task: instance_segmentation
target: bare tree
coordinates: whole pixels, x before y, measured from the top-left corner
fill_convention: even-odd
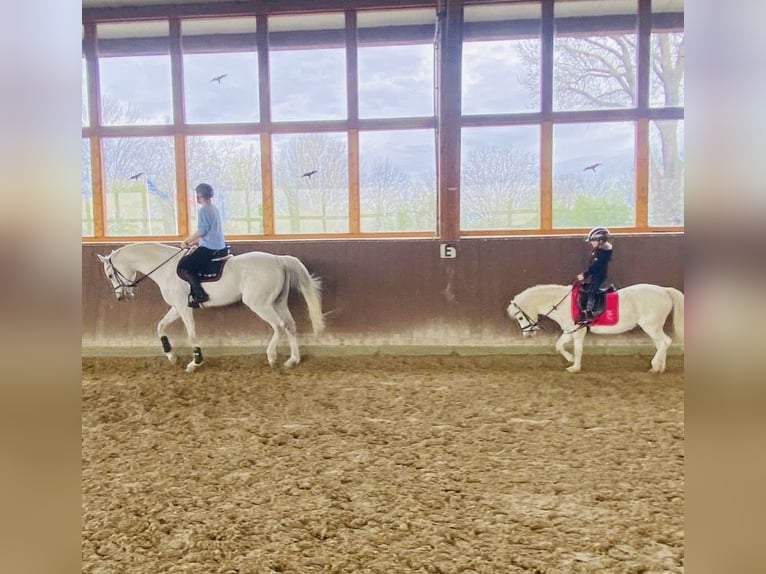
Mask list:
[[[345,142],[323,134],[304,134],[290,137],[284,147],[276,154],[274,175],[275,183],[275,201],[277,205],[277,215],[283,209],[288,217],[290,233],[299,233],[308,231],[327,232],[348,232],[348,184],[347,151]],[[303,177],[303,174],[316,169],[315,175]],[[318,223],[311,226],[311,221]]]
[[[659,141],[653,142],[654,133],[650,133],[650,140],[652,151],[650,169],[650,178],[654,201],[650,203],[650,220],[660,225],[679,224],[683,222],[684,203],[683,184],[683,159],[680,152],[679,129],[676,121],[658,121],[653,123],[658,133]],[[684,37],[682,33],[664,33],[654,35],[652,42],[652,94],[659,94],[665,107],[677,107],[681,105],[684,88]]]
[[[521,208],[530,206],[530,202],[537,198],[539,193],[539,163],[533,154],[508,147],[498,147],[484,146],[468,153],[463,165],[461,216],[464,227],[471,229],[486,229],[490,228],[505,229],[517,227]]]
[[[360,191],[361,217],[363,230],[373,232],[399,230],[397,214],[408,206],[402,201],[401,192],[411,186],[410,178],[400,170],[388,159],[372,161],[362,161],[361,170],[361,179],[362,183]]]
[[[593,108],[633,107],[637,106],[636,37],[635,33],[623,34],[594,33],[586,37],[558,37],[554,61],[554,108],[567,110]],[[659,147],[659,153],[653,153],[651,169],[652,201],[650,205],[650,220],[657,224],[678,223],[678,216],[683,213],[683,191],[682,187],[683,161],[680,149],[676,121],[654,122],[659,133],[655,147]],[[653,33],[651,47],[652,80],[651,85],[652,100],[666,107],[680,106],[682,101],[684,69],[684,32]],[[521,80],[531,90],[539,92],[539,50],[535,42],[523,41],[518,43],[520,56],[526,65]]]

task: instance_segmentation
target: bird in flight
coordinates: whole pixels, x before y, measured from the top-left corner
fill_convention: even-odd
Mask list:
[[[210,81],[211,82],[218,82],[219,86],[220,84],[222,79],[228,76],[226,75],[228,74],[223,74],[212,78]]]
[[[583,171],[591,170],[592,171],[595,173],[597,167],[603,165],[602,163],[594,163],[584,168]]]
[[[144,173],[145,172],[141,172],[131,176],[130,177],[129,179],[134,180],[138,180]]]
[[[301,178],[306,177],[310,178],[319,171],[317,170],[311,170],[313,171],[309,171],[303,174],[302,174]]]

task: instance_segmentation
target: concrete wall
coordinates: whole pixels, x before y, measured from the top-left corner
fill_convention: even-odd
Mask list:
[[[511,297],[529,286],[544,283],[568,284],[585,266],[588,253],[588,245],[579,237],[533,237],[466,239],[453,243],[457,250],[456,259],[440,259],[438,240],[336,240],[273,242],[261,241],[233,242],[234,254],[255,250],[298,256],[311,272],[320,276],[324,285],[323,308],[327,316],[327,331],[317,338],[311,334],[305,305],[300,295],[294,292],[289,300],[304,345],[376,349],[394,346],[502,346],[522,342],[518,327],[504,314]],[[122,244],[83,244],[82,279],[83,349],[143,347],[159,348],[154,328],[167,309],[154,282],[141,282],[134,301],[117,302],[95,254],[106,254]],[[619,286],[647,282],[684,289],[682,233],[653,235],[619,236],[614,240],[615,254],[610,270],[611,280]],[[240,303],[229,308],[197,311],[197,332],[204,347],[265,347],[271,329]],[[170,331],[178,344],[186,344],[181,322]]]

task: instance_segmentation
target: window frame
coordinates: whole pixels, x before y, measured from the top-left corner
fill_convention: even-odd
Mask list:
[[[190,136],[223,135],[257,135],[260,139],[263,192],[263,233],[229,236],[233,240],[394,237],[428,237],[446,240],[477,236],[557,235],[581,233],[582,229],[552,228],[552,126],[565,123],[631,121],[636,125],[635,225],[612,231],[629,233],[684,232],[684,226],[650,227],[648,218],[649,158],[649,124],[656,120],[684,120],[684,107],[649,107],[651,32],[684,32],[684,12],[651,13],[651,0],[638,0],[637,59],[637,104],[634,108],[602,110],[552,111],[554,0],[542,0],[540,108],[538,112],[462,116],[460,109],[460,61],[459,54],[463,39],[512,39],[530,35],[529,25],[510,22],[463,22],[463,7],[487,3],[480,0],[468,0],[453,3],[437,15],[437,34],[432,25],[401,25],[372,28],[357,27],[357,13],[369,9],[437,8],[437,2],[421,0],[368,2],[361,8],[350,8],[343,0],[318,0],[314,10],[344,13],[345,29],[268,33],[268,16],[277,13],[307,13],[292,2],[278,8],[259,5],[248,8],[230,3],[218,5],[169,5],[103,9],[83,8],[83,52],[87,76],[88,125],[82,127],[82,137],[89,140],[94,235],[82,237],[82,243],[126,240],[177,241],[189,233],[186,138]],[[540,196],[540,227],[536,229],[460,230],[460,133],[463,127],[493,127],[537,124],[541,131]],[[258,59],[260,122],[191,124],[185,121],[181,21],[188,18],[230,18],[234,16],[255,16],[257,27],[255,40]],[[435,232],[362,232],[360,228],[359,133],[369,130],[403,130],[424,129],[435,130],[437,175]],[[349,228],[346,233],[285,235],[274,233],[273,138],[274,134],[346,132],[348,145]],[[103,137],[144,137],[173,136],[175,144],[178,236],[115,236],[105,234],[105,211],[102,144]],[[103,126],[100,120],[99,57],[114,54],[167,53],[167,43],[161,46],[156,38],[100,40],[97,48],[96,25],[103,22],[123,22],[145,19],[169,20],[173,122],[167,125]],[[391,45],[435,42],[435,82],[439,87],[434,116],[359,119],[357,54],[359,43]],[[270,51],[298,46],[346,48],[347,111],[345,120],[275,122],[271,119],[268,60]],[[192,51],[231,51],[252,50],[253,34],[233,35],[223,40],[217,36],[195,36]],[[602,29],[607,22],[618,23],[619,17],[595,16],[566,23],[574,29]]]

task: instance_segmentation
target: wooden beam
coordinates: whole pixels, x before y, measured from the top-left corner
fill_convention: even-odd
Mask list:
[[[91,172],[92,190],[94,229],[94,238],[102,238],[106,236],[106,226],[105,192],[103,174],[103,160],[101,150],[101,141],[99,137],[94,136],[89,138],[90,146]]]
[[[274,192],[273,184],[272,169],[273,160],[271,135],[267,133],[261,133],[260,138],[261,168],[262,195],[263,217],[263,232],[265,236],[273,236],[275,233],[275,212],[273,196]]]
[[[99,130],[101,113],[100,90],[100,79],[96,38],[96,24],[86,24],[84,31],[85,36],[83,48],[86,62],[88,105],[88,117],[89,129]],[[101,148],[101,138],[95,135],[88,135],[90,148],[91,172],[91,185],[93,206],[94,238],[105,238],[106,230],[105,191],[103,173],[103,158]]]
[[[361,232],[360,184],[359,140],[359,131],[351,128],[348,132],[348,170],[349,202],[349,232],[353,234],[357,234]]]
[[[347,134],[348,190],[349,232],[357,234],[361,231],[360,192],[359,132],[357,128],[359,116],[358,95],[358,61],[357,38],[357,15],[355,11],[349,9],[345,14],[346,75],[347,115],[349,128]]]
[[[171,83],[173,107],[175,165],[177,220],[177,228],[179,236],[184,237],[189,234],[188,194],[188,182],[186,138],[183,133],[179,133],[178,126],[185,125],[184,74],[181,23],[179,19],[171,19],[169,23],[169,45],[171,69]]]
[[[540,226],[542,231],[549,231],[553,230],[553,122],[546,121],[541,123],[540,144]]]
[[[649,178],[649,120],[645,119],[641,119],[636,122],[635,143],[636,196],[636,205],[635,224],[637,228],[648,228]]]
[[[351,9],[364,10],[373,10],[407,8],[433,8],[436,0],[278,0],[252,0],[209,3],[171,4],[114,7],[82,8],[82,22],[105,22],[158,19],[163,18],[203,18],[257,15],[297,14],[336,11],[343,11]]]
[[[635,223],[637,227],[648,227],[649,169],[649,121],[643,116],[635,122],[635,210]],[[651,65],[651,0],[638,0],[639,17],[638,22],[637,55],[637,111],[640,115],[645,116],[649,106],[650,77]]]
[[[256,20],[256,46],[258,63],[259,116],[261,172],[263,230],[264,236],[273,236],[275,232],[275,216],[273,179],[272,175],[273,167],[271,111],[269,41],[268,18],[264,15],[257,15]]]
[[[177,226],[179,236],[184,237],[189,234],[188,191],[189,186],[187,176],[186,138],[181,135],[175,135],[174,140],[175,164],[177,188],[176,202],[177,206]]]
[[[436,100],[437,132],[437,176],[438,198],[438,236],[444,240],[449,241],[458,240],[460,232],[460,168],[461,152],[460,145],[462,32],[463,18],[463,8],[461,0],[444,0],[443,8],[438,15],[436,79],[438,88]]]

